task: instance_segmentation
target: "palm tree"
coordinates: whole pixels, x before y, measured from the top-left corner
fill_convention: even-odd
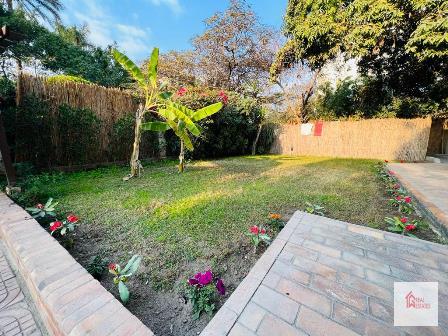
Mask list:
[[[3,4],[5,1],[8,11],[14,10],[14,2],[17,8],[21,8],[29,15],[33,17],[37,17],[37,16],[50,23],[52,23],[55,21],[60,21],[59,11],[63,8],[61,0],[3,0]]]

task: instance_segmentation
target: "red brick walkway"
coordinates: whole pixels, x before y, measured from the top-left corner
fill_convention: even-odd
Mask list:
[[[322,335],[394,335],[401,336],[448,335],[448,247],[313,215],[297,212],[282,232],[202,333],[203,336],[214,335],[267,335],[308,335],[313,336]],[[393,283],[402,281],[439,281],[439,327],[393,327]]]

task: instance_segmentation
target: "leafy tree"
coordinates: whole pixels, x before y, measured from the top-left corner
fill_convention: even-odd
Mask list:
[[[269,77],[269,68],[274,56],[275,31],[261,24],[258,18],[250,7],[244,0],[230,0],[230,6],[226,11],[216,13],[205,21],[207,31],[193,39],[193,44],[198,57],[200,72],[200,78],[207,86],[224,88],[230,90],[242,91],[245,84],[257,81],[266,83]]]
[[[60,21],[59,11],[63,8],[61,0],[4,0],[2,4],[6,3],[6,7],[8,11],[12,12],[16,7],[21,9],[30,17],[34,18],[39,17],[43,19],[48,22],[52,22],[53,20]]]
[[[394,96],[407,96],[440,102],[446,98],[448,71],[447,63],[448,57],[448,39],[447,10],[448,2],[444,0],[382,0],[373,2],[369,0],[332,1],[320,0],[290,0],[287,7],[284,30],[288,40],[285,45],[279,52],[271,68],[271,74],[274,78],[284,69],[301,62],[307,63],[313,70],[318,69],[342,53],[347,58],[357,58],[361,74],[372,77],[378,83],[377,87],[388,92]]]
[[[201,131],[196,122],[206,118],[220,111],[223,105],[222,103],[213,104],[198,110],[194,111],[172,100],[172,93],[164,91],[164,85],[158,85],[158,73],[159,49],[155,48],[152,53],[150,60],[147,66],[147,73],[146,75],[125,55],[114,49],[113,56],[129,73],[137,83],[145,98],[144,103],[140,107],[136,114],[135,139],[130,163],[131,167],[131,173],[126,179],[139,176],[140,172],[139,151],[142,131],[147,130],[159,132],[163,132],[172,129],[176,135],[180,139],[181,147],[179,158],[179,172],[184,172],[184,165],[185,147],[190,150],[193,150],[193,144],[189,135],[199,136]],[[149,112],[153,112],[164,121],[143,122],[145,115]]]

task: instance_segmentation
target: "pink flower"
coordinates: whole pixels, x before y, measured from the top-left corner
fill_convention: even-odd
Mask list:
[[[212,282],[213,278],[213,275],[211,271],[210,270],[204,273],[200,273],[200,272],[195,275],[194,278],[189,279],[188,281],[190,285],[195,286],[202,287],[207,285]]]
[[[223,103],[226,104],[228,103],[228,98],[227,94],[223,91],[220,91],[220,93],[218,95]]]
[[[416,229],[416,226],[411,224],[410,225],[406,225],[405,230],[407,231],[411,231]]]
[[[186,88],[182,87],[177,91],[177,95],[180,96],[184,96],[186,94],[188,90]]]
[[[403,223],[404,224],[408,222],[408,219],[406,217],[402,217],[400,220],[402,224]]]
[[[41,209],[45,208],[44,207],[42,203],[41,205],[40,203],[36,205],[36,208]]]
[[[226,291],[225,286],[222,280],[223,279],[218,279],[217,283],[216,284],[216,288],[219,294],[223,296],[224,296]]]
[[[395,175],[395,172],[393,171],[389,171],[390,176],[391,175]]]
[[[265,229],[261,229],[261,234],[266,234],[266,230]]]
[[[60,221],[55,221],[57,222],[53,222],[50,226],[50,231],[53,232],[60,228],[61,226],[62,228],[63,223]]]
[[[254,234],[258,234],[259,233],[259,229],[258,226],[255,225],[250,228],[250,232]]]
[[[117,267],[117,266],[115,263],[111,263],[108,265],[108,269],[112,271],[116,271]]]
[[[397,196],[396,199],[397,201],[401,201],[402,200],[401,196]]]
[[[407,202],[408,204],[411,203],[412,199],[410,196],[408,196],[404,198],[406,204]]]
[[[67,218],[67,220],[71,223],[75,223],[80,219],[74,215],[69,215]]]

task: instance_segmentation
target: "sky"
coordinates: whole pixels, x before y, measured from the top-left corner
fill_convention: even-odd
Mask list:
[[[120,49],[135,61],[140,62],[149,55],[153,47],[159,47],[163,53],[170,50],[186,50],[191,48],[191,39],[204,31],[204,20],[218,11],[223,11],[228,5],[228,0],[77,0],[62,0],[65,8],[61,16],[64,23],[70,25],[80,25],[87,23],[90,33],[89,39],[94,44],[104,47],[114,42],[118,43]],[[247,0],[259,17],[262,23],[280,29],[288,0]]]

